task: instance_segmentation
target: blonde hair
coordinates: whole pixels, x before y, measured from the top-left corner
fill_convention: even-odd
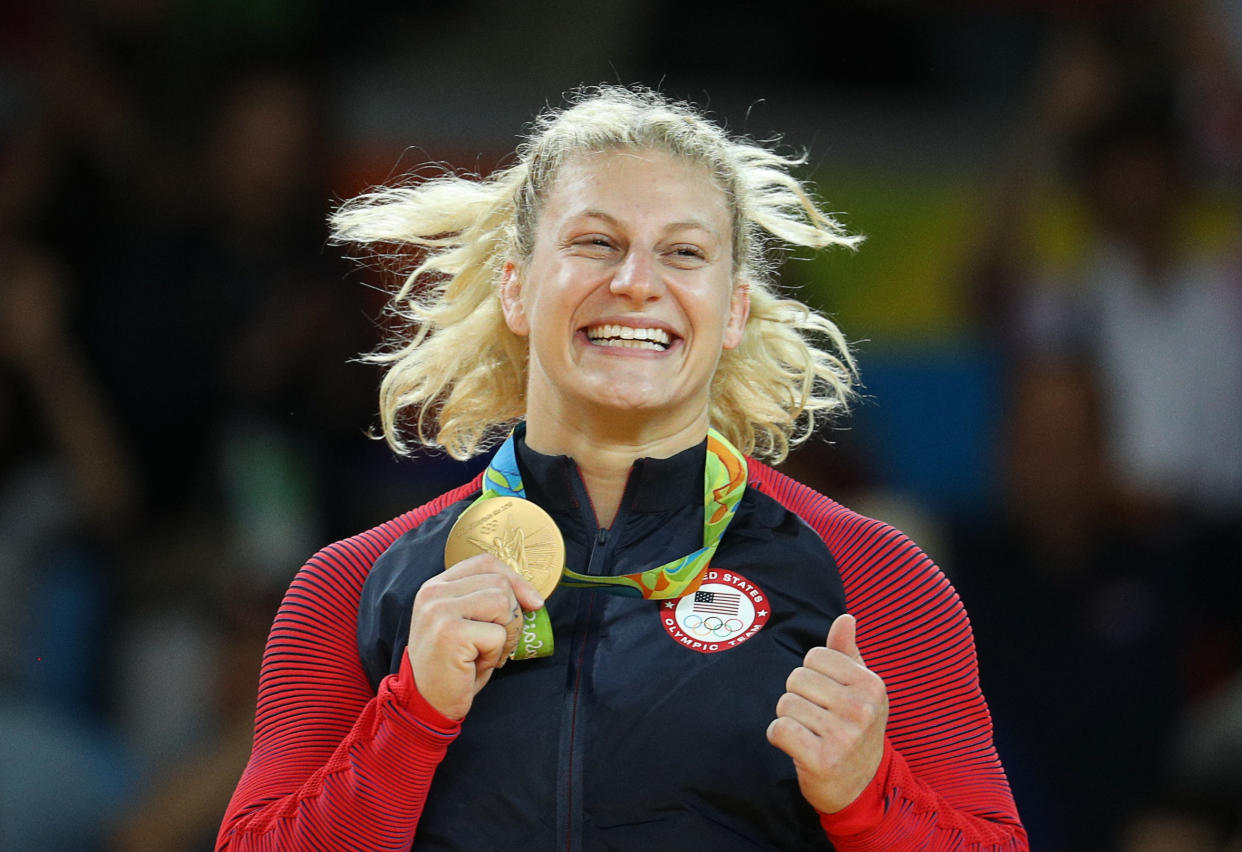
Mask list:
[[[402,336],[363,359],[387,367],[379,392],[383,435],[397,453],[409,453],[408,433],[422,446],[441,447],[458,460],[480,453],[525,414],[527,343],[504,323],[498,287],[505,262],[530,258],[539,214],[560,168],[574,155],[618,149],[663,151],[706,166],[726,198],[732,215],[735,277],[749,288],[750,312],[740,346],[723,353],[711,385],[711,423],[745,453],[777,462],[814,431],[817,419],[843,411],[851,396],[856,369],[847,344],[835,323],[798,301],[778,296],[773,284],[774,248],[855,246],[859,241],[822,210],[790,169],[805,162],[744,139],[732,138],[693,107],[644,88],[601,86],[575,90],[566,109],[543,111],[517,152],[517,162],[484,178],[448,174],[409,185],[377,188],[345,203],[331,215],[333,240],[417,251],[418,258],[388,307],[405,326]]]

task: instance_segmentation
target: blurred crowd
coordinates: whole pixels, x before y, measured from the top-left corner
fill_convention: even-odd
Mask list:
[[[1170,3],[1130,16],[1127,27],[1107,17],[1055,34],[1029,104],[1010,177],[1004,180],[974,285],[982,323],[1007,361],[994,517],[956,525],[953,563],[976,628],[985,681],[1007,767],[1031,834],[1053,848],[1211,849],[1240,846],[1238,817],[1242,810],[1242,457],[1242,238],[1236,207],[1242,187],[1242,9]],[[1080,247],[1069,262],[1036,264],[1024,250],[1023,224],[1031,220],[1042,169],[1051,170],[1077,203]],[[1221,206],[1220,229],[1203,224]]]
[[[377,345],[379,272],[359,274],[329,246],[323,220],[334,199],[356,190],[354,152],[338,135],[330,81],[362,27],[315,3],[222,4],[111,0],[95,4],[6,6],[0,14],[0,846],[32,852],[209,849],[248,750],[260,656],[271,617],[294,570],[318,547],[387,519],[476,469],[438,458],[398,462],[371,438],[378,375],[350,358]],[[985,499],[967,507],[913,497],[875,461],[887,447],[860,427],[799,451],[786,464],[799,478],[905,529],[946,568],[970,611],[1000,751],[1036,850],[1242,850],[1242,157],[1242,9],[1205,2],[1059,4],[1031,13],[1038,47],[1025,92],[1014,92],[1008,163],[989,178],[985,233],[972,235],[969,336],[994,386],[973,453],[984,459]],[[1051,226],[1074,250],[1046,251]],[[931,459],[935,474],[949,483],[962,472]],[[868,419],[884,418],[886,398],[877,389]],[[972,404],[941,396],[932,406]]]

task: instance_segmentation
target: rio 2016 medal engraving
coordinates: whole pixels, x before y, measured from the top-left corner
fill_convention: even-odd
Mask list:
[[[450,531],[445,548],[444,561],[446,569],[467,558],[485,552],[490,553],[505,563],[530,584],[546,600],[560,581],[565,555],[563,539],[553,520],[541,507],[524,499],[502,496],[476,502],[461,514]]]

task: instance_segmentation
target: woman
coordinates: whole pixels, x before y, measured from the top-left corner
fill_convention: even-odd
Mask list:
[[[898,532],[850,512],[741,453],[777,460],[847,399],[854,366],[838,330],[799,303],[775,297],[764,256],[773,242],[815,247],[854,244],[786,171],[795,162],[725,133],[690,108],[649,92],[608,87],[579,92],[568,109],[543,115],[513,166],[482,181],[450,176],[409,188],[381,190],[347,204],[333,217],[340,240],[416,246],[428,252],[395,299],[415,329],[409,339],[373,358],[389,366],[380,395],[385,433],[400,452],[412,436],[464,459],[506,434],[485,475],[401,517],[316,554],[295,579],[274,624],[264,661],[253,754],[221,828],[218,849],[599,848],[823,849],[1026,848],[1025,836],[994,749],[965,613],[939,570]],[[513,569],[522,556],[499,539],[547,531],[490,532],[490,552],[445,560],[455,521],[477,503],[485,514],[533,504],[545,509],[564,540],[564,581],[547,600]]]

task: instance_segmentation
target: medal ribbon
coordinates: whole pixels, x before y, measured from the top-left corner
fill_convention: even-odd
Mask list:
[[[715,429],[709,428],[707,438],[707,453],[704,474],[704,508],[703,547],[681,558],[641,572],[616,576],[580,574],[563,567],[560,585],[572,588],[597,589],[618,595],[659,600],[678,598],[691,593],[699,587],[702,575],[716,551],[723,535],[733,517],[747,483],[747,466],[744,456]],[[512,433],[497,451],[484,473],[482,494],[475,502],[499,496],[527,499],[517,463]],[[524,613],[521,634],[512,659],[523,659],[552,655],[553,638],[550,620],[545,609]]]

